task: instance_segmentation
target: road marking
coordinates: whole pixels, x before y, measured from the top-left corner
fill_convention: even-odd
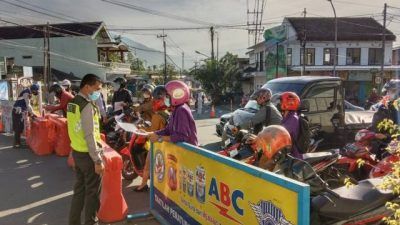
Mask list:
[[[24,160],[19,160],[15,163],[20,164],[27,162],[29,161],[26,159],[22,159]]]
[[[33,189],[43,185],[43,182],[37,182],[39,183],[35,183],[31,185],[32,190]]]
[[[34,220],[38,217],[44,213],[45,212],[41,212],[41,213],[36,214],[28,219],[27,222],[29,224],[33,223]]]
[[[20,213],[24,211],[30,210],[30,209],[44,205],[58,200],[73,195],[73,191],[70,191],[45,199],[23,206],[11,209],[0,211],[0,218],[8,216],[14,214]]]
[[[33,176],[27,179],[28,181],[32,181],[32,180],[40,178],[40,176]]]
[[[12,149],[14,147],[12,146],[7,146],[3,147],[0,147],[0,150]]]

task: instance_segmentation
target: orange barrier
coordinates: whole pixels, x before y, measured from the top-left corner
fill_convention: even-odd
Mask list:
[[[105,169],[104,173],[102,177],[102,189],[100,197],[100,208],[98,213],[98,217],[100,221],[108,223],[120,221],[125,219],[128,212],[128,208],[125,200],[122,193],[122,178],[121,174],[122,168],[122,159],[120,155],[113,149],[103,142],[104,153]]]
[[[26,129],[27,142],[29,146],[35,154],[40,155],[45,155],[53,153],[56,135],[55,128],[54,124],[48,119],[43,117],[39,117],[35,119],[30,123],[30,129]]]
[[[216,114],[215,116],[215,109],[213,104],[211,107],[210,114],[210,118],[215,118]]]
[[[45,116],[54,124],[56,132],[56,139],[54,147],[55,149],[55,153],[59,156],[68,156],[72,149],[71,148],[71,144],[68,133],[67,123],[67,119],[58,115],[54,114],[50,114]]]
[[[2,115],[0,111],[0,133],[4,132],[4,127],[2,119]]]

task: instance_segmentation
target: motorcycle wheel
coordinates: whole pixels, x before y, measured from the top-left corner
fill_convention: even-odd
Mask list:
[[[125,180],[131,181],[138,177],[138,174],[135,172],[133,163],[132,162],[128,156],[124,156],[123,154],[122,159],[123,161],[122,176]]]

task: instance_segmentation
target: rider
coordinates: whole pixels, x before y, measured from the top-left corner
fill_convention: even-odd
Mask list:
[[[153,115],[152,104],[152,93],[154,89],[154,87],[153,86],[149,84],[145,84],[142,88],[141,91],[143,98],[144,99],[142,103],[137,109],[137,111],[145,121],[149,121],[151,120]]]
[[[131,92],[127,89],[126,90],[127,80],[124,78],[120,77],[115,79],[113,84],[114,88],[114,94],[112,100],[112,105],[114,112],[115,115],[120,115],[123,111],[125,107],[130,107],[133,103],[133,101]]]
[[[300,99],[295,92],[285,92],[281,94],[280,99],[280,107],[279,107],[282,114],[283,119],[282,120],[282,126],[286,128],[290,135],[292,140],[294,143],[292,146],[291,152],[292,156],[296,157],[297,158],[302,158],[302,157],[298,148],[296,145],[296,140],[298,139],[300,127],[299,116],[297,113],[298,108],[299,110],[300,103]]]
[[[77,94],[72,90],[71,86],[72,86],[71,82],[67,79],[63,79],[65,80],[61,81],[60,85],[68,92],[74,96]]]
[[[167,94],[167,91],[163,85],[158,85],[154,90],[152,94],[153,99],[152,104],[152,108],[153,112],[151,120],[151,127],[143,129],[148,132],[152,132],[157,131],[162,129],[166,126],[169,115],[167,111],[168,107],[165,103],[166,98]],[[148,190],[147,182],[149,178],[150,154],[147,154],[146,160],[143,172],[142,181],[141,185],[140,185],[133,190],[139,192]]]
[[[67,110],[67,105],[72,98],[73,100],[74,96],[72,94],[62,88],[62,86],[58,84],[53,84],[49,89],[49,93],[54,93],[55,96],[60,100],[60,104],[58,105],[53,106],[51,105],[45,106],[45,109],[51,112],[52,113],[59,110],[62,110],[65,118]]]
[[[167,98],[164,100],[167,106],[171,105],[172,114],[169,119],[169,123],[165,129],[155,132],[149,133],[149,137],[152,142],[160,142],[164,141],[173,142],[186,142],[193,145],[198,146],[197,131],[196,127],[191,110],[189,106],[190,96],[190,90],[188,86],[183,82],[178,80],[174,80],[169,82],[165,86],[167,93]]]
[[[264,88],[266,89],[262,88],[253,93],[250,98],[252,100],[256,100],[258,105],[260,106],[260,110],[254,115],[251,122],[255,125],[254,129],[254,133],[256,134],[260,131],[261,131],[263,126],[276,125],[277,125],[281,124],[282,118],[281,114],[280,113],[271,101],[272,93],[270,89]]]
[[[35,84],[33,84],[28,88],[24,89],[19,95],[18,98],[14,104],[12,112],[12,119],[14,134],[14,148],[17,148],[21,146],[21,133],[23,132],[24,128],[24,121],[23,114],[27,111],[28,115],[34,118],[36,116],[33,112],[32,105],[31,107],[30,101],[32,94],[34,95],[38,95],[39,91],[39,85]]]

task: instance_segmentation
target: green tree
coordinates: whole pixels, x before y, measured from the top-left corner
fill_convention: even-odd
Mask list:
[[[131,52],[129,52],[127,58],[127,63],[130,63],[131,65],[131,70],[133,71],[137,71],[142,72],[140,71],[145,71],[146,69],[144,65],[144,61],[136,57],[136,59]]]
[[[202,85],[206,92],[210,94],[213,100],[213,104],[219,103],[223,94],[241,92],[240,76],[241,76],[237,61],[238,59],[237,55],[232,55],[234,54],[227,52],[218,62],[215,60],[207,60],[202,64],[198,67],[192,67],[189,74],[199,81]]]

